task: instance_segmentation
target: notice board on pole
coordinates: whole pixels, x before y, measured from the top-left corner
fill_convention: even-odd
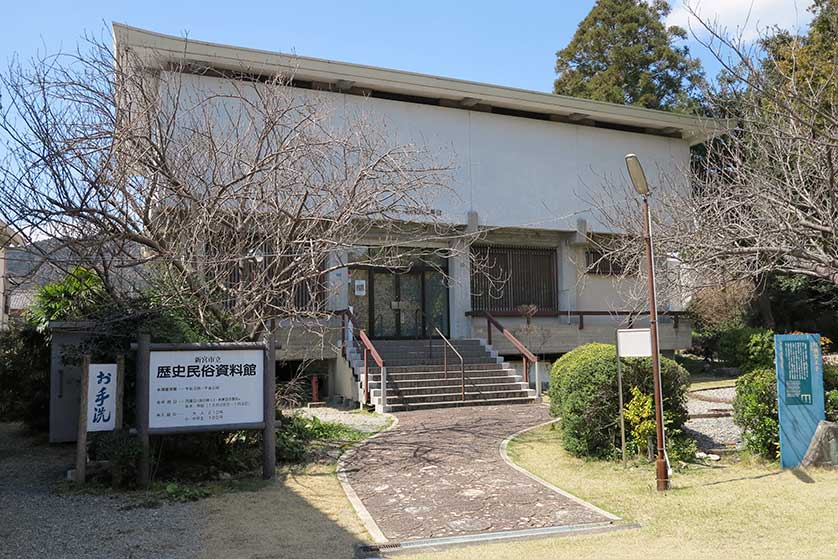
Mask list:
[[[199,431],[206,430],[261,428],[264,418],[264,349],[204,349],[165,351],[152,349],[149,353],[148,414],[148,425],[150,433]]]
[[[649,357],[652,355],[651,334],[650,329],[646,328],[642,329],[617,329],[617,351],[619,357]]]
[[[784,334],[774,336],[780,440],[780,456],[781,466],[785,468],[793,468],[798,466],[805,455],[819,422],[825,419],[823,375],[823,362],[821,352],[820,336],[816,334]]]

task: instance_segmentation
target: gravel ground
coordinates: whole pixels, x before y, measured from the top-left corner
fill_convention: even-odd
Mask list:
[[[711,449],[722,448],[734,445],[738,447],[742,441],[740,429],[734,424],[731,416],[714,418],[695,418],[686,422],[685,427],[689,434],[695,437],[700,450],[706,451]],[[694,393],[690,394],[687,404],[690,415],[724,412],[732,414],[732,407],[731,403],[735,394],[735,388],[718,388],[720,389],[705,390],[698,393],[699,397],[710,398],[724,401],[708,401],[696,398]]]
[[[105,495],[70,495],[56,491],[56,486],[74,460],[74,445],[50,445],[23,435],[19,424],[0,423],[0,559],[140,559],[151,558],[174,559],[320,559],[352,557],[354,547],[368,540],[362,525],[344,496],[330,466],[313,466],[313,470],[280,469],[278,483],[268,485],[257,491],[232,492],[195,502],[179,504],[161,503],[158,508],[144,508],[139,505],[156,495],[140,492]]]
[[[20,425],[0,422],[0,553],[0,557],[9,558],[131,558],[135,559],[160,557],[175,558],[196,556],[199,543],[190,509],[193,505],[164,505],[159,508],[131,508],[134,499],[97,495],[60,495],[55,492],[55,486],[74,459],[74,445],[51,446],[33,443],[33,439],[22,436]]]
[[[689,415],[724,412],[732,413],[732,402],[735,395],[735,389],[731,387],[700,391],[695,393],[690,393],[687,404]]]
[[[291,413],[301,413],[305,415],[316,417],[323,421],[341,423],[363,432],[368,433],[374,433],[382,430],[390,423],[390,418],[384,415],[358,412],[356,408],[320,407],[306,408],[291,409]]]

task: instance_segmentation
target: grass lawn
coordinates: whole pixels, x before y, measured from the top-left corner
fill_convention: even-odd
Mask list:
[[[684,472],[675,472],[672,491],[661,494],[654,490],[653,468],[645,464],[623,469],[619,463],[587,462],[571,457],[561,449],[558,430],[543,428],[526,434],[510,443],[509,455],[523,467],[566,490],[620,516],[626,521],[640,523],[642,528],[603,534],[541,539],[455,548],[433,553],[398,556],[416,558],[445,559],[478,557],[488,559],[512,557],[539,558],[619,557],[623,558],[678,557],[838,557],[838,471],[817,471],[799,472],[781,471],[776,464],[748,463],[718,463],[712,466],[691,466]]]

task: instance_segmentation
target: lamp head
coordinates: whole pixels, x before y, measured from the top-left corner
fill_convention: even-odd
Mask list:
[[[634,188],[641,196],[649,196],[650,190],[646,177],[641,164],[638,158],[635,154],[627,154],[625,158],[627,169]]]

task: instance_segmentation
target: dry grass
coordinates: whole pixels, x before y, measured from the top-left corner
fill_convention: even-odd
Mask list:
[[[691,382],[689,388],[689,392],[701,390],[720,388],[734,387],[737,379],[736,378],[722,377],[715,377],[706,376],[702,377],[691,377]]]
[[[646,465],[623,468],[618,463],[586,462],[571,457],[561,449],[557,431],[543,428],[524,435],[510,445],[510,454],[517,463],[561,487],[630,521],[641,523],[640,529],[598,534],[463,547],[409,558],[447,559],[479,557],[485,559],[524,557],[528,559],[596,557],[644,558],[657,557],[838,557],[838,472],[815,471],[799,472],[781,471],[776,465],[753,462],[724,463],[711,466],[692,466],[674,476],[673,490],[661,495],[654,490],[653,469]]]
[[[233,493],[196,503],[205,507],[206,517],[201,526],[205,543],[203,558],[223,558],[242,557],[311,559],[328,558],[348,558],[353,556],[353,549],[356,544],[369,542],[369,537],[337,481],[334,465],[312,465],[307,467],[283,469],[279,482],[273,486],[249,493]]]

